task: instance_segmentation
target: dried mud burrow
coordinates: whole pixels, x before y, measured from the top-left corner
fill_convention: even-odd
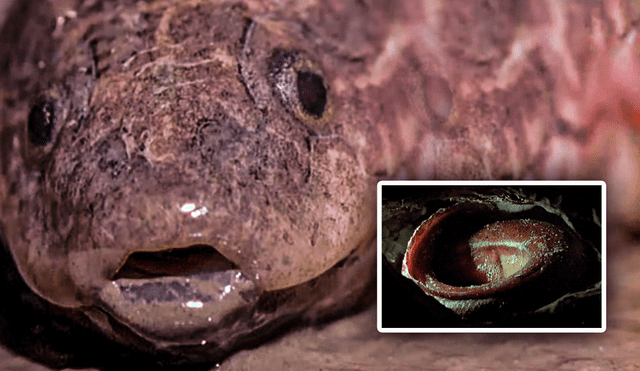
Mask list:
[[[193,245],[205,226],[204,220],[215,221],[208,230],[224,264],[244,273],[232,283],[245,295],[313,285],[320,276],[359,291],[345,300],[324,289],[300,302],[286,300],[292,292],[267,295],[255,318],[270,310],[276,319],[300,316],[283,309],[286,302],[315,318],[357,305],[367,286],[358,277],[374,278],[370,266],[362,263],[362,276],[343,268],[368,259],[364,246],[373,239],[374,184],[378,179],[501,179],[604,178],[617,190],[612,210],[631,225],[635,221],[636,134],[621,102],[630,88],[592,105],[589,98],[612,82],[612,56],[635,57],[623,46],[633,42],[634,9],[623,3],[494,2],[479,4],[447,2],[323,2],[193,1],[185,3],[167,0],[146,3],[28,1],[15,8],[22,22],[12,23],[0,49],[2,72],[0,192],[4,236],[22,268],[20,272],[37,293],[62,306],[94,305],[97,300],[112,303],[108,314],[129,322],[142,320],[114,297],[131,286],[126,282],[113,289],[104,289],[105,282],[123,276],[124,256]],[[111,317],[95,311],[87,321],[112,330]],[[52,132],[27,133],[31,114],[35,123],[53,124]],[[315,96],[302,95],[291,82],[314,88]],[[195,349],[204,341],[215,349],[213,338],[197,338]],[[172,348],[167,359],[174,361],[183,350]],[[593,114],[588,107],[603,106],[605,114]],[[197,304],[185,296],[181,310]],[[16,247],[19,240],[30,242],[29,249]],[[156,317],[143,326],[163,323]],[[232,346],[235,338],[221,331]],[[249,321],[248,329],[264,324]]]

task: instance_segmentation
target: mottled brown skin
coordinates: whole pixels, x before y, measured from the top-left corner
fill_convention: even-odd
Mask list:
[[[312,319],[356,304],[373,278],[373,241],[375,233],[375,183],[382,178],[489,179],[579,176],[550,161],[558,142],[575,143],[583,134],[564,130],[548,92],[553,90],[560,63],[545,45],[527,50],[523,59],[514,58],[510,44],[530,34],[534,46],[551,20],[550,9],[526,3],[524,10],[510,4],[461,6],[452,2],[348,2],[179,1],[29,2],[13,9],[26,20],[5,26],[0,56],[2,100],[0,104],[0,228],[24,279],[34,291],[56,305],[70,308],[102,308],[156,345],[167,348],[185,341],[233,344],[236,337],[263,326],[264,297],[270,295],[271,320],[309,312]],[[224,257],[234,273],[231,309],[210,309],[220,319],[207,337],[189,338],[191,331],[207,322],[207,315],[186,326],[186,297],[164,309],[151,309],[154,321],[144,324],[118,296],[124,289],[111,281],[131,253],[187,248],[196,245],[209,245]],[[320,111],[305,109],[291,82],[303,72],[320,76],[327,102]],[[28,139],[29,110],[45,105],[54,112],[52,139],[40,144]],[[165,315],[180,307],[180,340],[169,339]],[[103,314],[87,309],[92,319],[108,332],[111,327]],[[189,283],[181,277],[151,280],[162,285]],[[294,291],[307,293],[302,300],[291,299]],[[580,14],[587,18],[591,11],[586,5]],[[226,287],[217,277],[215,290]],[[243,323],[241,332],[229,323]],[[314,298],[314,285],[323,287]]]
[[[215,360],[255,333],[273,332],[298,317],[314,320],[345,311],[372,295],[375,182],[382,172],[375,146],[381,108],[369,104],[382,87],[352,90],[353,78],[363,74],[377,55],[389,26],[368,24],[369,19],[384,19],[385,9],[348,5],[369,15],[350,20],[351,10],[322,4],[308,9],[276,8],[259,3],[193,2],[159,2],[144,4],[108,3],[78,8],[55,23],[49,3],[32,2],[27,14],[39,13],[47,20],[37,33],[23,29],[14,35],[13,43],[32,45],[37,52],[6,51],[2,131],[1,216],[3,235],[26,283],[38,294],[58,306],[82,309],[100,329],[121,342],[136,344],[129,337],[140,336],[160,348],[198,346]],[[115,277],[128,256],[135,252],[165,251],[205,245],[212,248],[227,261],[228,268],[205,277],[188,274],[137,279]],[[326,103],[322,110],[306,110],[286,79],[303,72],[313,73],[326,91]],[[35,113],[44,111],[51,116],[51,138],[28,129]],[[110,316],[130,328],[132,335],[115,329]],[[283,54],[291,59],[285,67],[276,65]],[[365,44],[360,48],[339,49],[352,42]],[[340,26],[329,36],[326,22]]]
[[[11,149],[13,153],[24,152],[26,158],[20,170],[10,171],[6,179],[19,179],[35,156],[46,158],[33,166],[44,172],[43,177],[18,185],[16,192],[38,193],[25,214],[18,211],[18,202],[28,196],[8,193],[3,219],[9,224],[24,225],[24,231],[7,232],[10,245],[25,244],[28,248],[13,248],[28,281],[57,304],[72,306],[86,301],[83,296],[114,274],[128,252],[166,249],[201,244],[211,245],[266,290],[284,288],[306,281],[329,268],[357,246],[369,242],[373,217],[365,210],[371,196],[369,175],[358,164],[358,153],[340,133],[350,122],[324,116],[327,123],[304,122],[285,110],[273,96],[267,79],[270,54],[279,47],[300,51],[299,40],[278,38],[278,42],[261,46],[258,33],[268,33],[270,28],[258,26],[249,46],[240,44],[251,13],[247,6],[205,3],[197,7],[158,3],[141,12],[134,8],[131,21],[119,8],[111,16],[102,13],[97,25],[72,21],[60,31],[70,36],[56,53],[69,62],[52,67],[65,79],[43,82],[44,94],[55,97],[56,133],[50,144],[37,148],[24,141]],[[247,87],[239,73],[243,47],[258,49],[250,58],[262,75],[253,77],[257,87]],[[190,210],[181,213],[182,205],[192,203],[203,215],[193,218]],[[287,32],[288,25],[274,20],[276,32]]]

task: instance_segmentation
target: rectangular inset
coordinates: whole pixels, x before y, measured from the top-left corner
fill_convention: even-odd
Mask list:
[[[606,184],[602,181],[380,181],[378,185],[378,229],[377,326],[379,331],[388,333],[431,332],[541,332],[557,333],[604,332],[606,328]]]

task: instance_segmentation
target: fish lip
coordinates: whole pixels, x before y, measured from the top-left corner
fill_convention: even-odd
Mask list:
[[[168,276],[148,278],[120,278],[108,282],[98,293],[99,306],[120,322],[126,325],[143,337],[152,340],[162,340],[172,342],[182,338],[196,341],[191,335],[203,329],[214,329],[218,327],[224,327],[226,322],[236,314],[248,310],[254,306],[260,295],[261,291],[252,280],[236,269],[199,273],[182,276]]]
[[[104,282],[92,297],[92,304],[84,310],[93,308],[106,313],[107,316],[91,317],[92,321],[110,332],[122,327],[132,331],[135,335],[152,343],[158,349],[192,346],[202,349],[226,349],[238,341],[252,341],[260,338],[290,321],[313,320],[333,315],[334,307],[340,313],[347,312],[349,298],[354,292],[357,298],[369,297],[375,268],[375,249],[369,241],[357,247],[345,258],[320,275],[309,281],[283,289],[275,290],[266,290],[239,269],[230,269],[172,276],[140,278],[113,278]],[[316,300],[317,295],[323,300]]]

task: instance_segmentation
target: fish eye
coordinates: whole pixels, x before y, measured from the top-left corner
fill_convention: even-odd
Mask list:
[[[308,113],[317,117],[321,117],[327,102],[327,91],[322,76],[311,72],[304,71],[297,74],[297,81],[298,97],[303,108]]]
[[[27,123],[27,128],[29,141],[36,147],[41,147],[50,143],[53,137],[55,119],[55,105],[52,100],[41,98],[33,105],[29,113]]]
[[[319,67],[312,62],[301,52],[276,49],[273,53],[269,66],[269,79],[275,94],[280,100],[286,110],[294,114],[297,118],[306,123],[316,123],[326,117],[329,109],[328,90],[322,73]]]

